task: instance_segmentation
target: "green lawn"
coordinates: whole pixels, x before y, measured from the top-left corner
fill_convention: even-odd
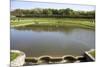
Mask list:
[[[11,61],[14,60],[18,55],[19,57],[19,53],[17,53],[11,52],[10,55],[10,59]]]
[[[17,19],[17,17],[15,20],[11,20],[11,27],[20,26],[29,25],[33,24],[36,25],[34,24],[38,25],[37,24],[41,25],[45,24],[50,25],[56,25],[54,26],[58,25],[59,27],[59,25],[70,26],[68,25],[73,26],[77,26],[87,28],[87,27],[92,28],[96,27],[95,26],[94,19],[84,19],[80,18],[82,19],[78,18],[21,18]]]

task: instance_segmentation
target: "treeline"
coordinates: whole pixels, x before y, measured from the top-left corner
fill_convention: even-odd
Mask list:
[[[27,8],[27,10],[23,9],[18,9],[11,11],[11,15],[13,16],[20,17],[69,17],[74,18],[72,17],[77,18],[95,18],[95,11],[75,11],[69,8],[65,9],[48,9],[50,8],[46,9],[37,8],[33,9],[28,10]]]

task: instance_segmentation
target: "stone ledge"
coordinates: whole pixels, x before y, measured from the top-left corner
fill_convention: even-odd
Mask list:
[[[89,50],[91,51],[86,51],[84,54],[85,58],[86,56],[87,61],[95,61],[95,58],[90,54],[88,53],[95,50],[93,49]]]
[[[66,63],[72,63],[85,62],[94,61],[95,59],[91,56],[90,56],[88,52],[89,52],[92,50],[84,52],[85,53],[81,56],[65,55],[61,57],[54,57],[47,55],[42,56],[38,57],[26,57],[24,53],[25,52],[22,52],[18,50],[11,50],[11,52],[13,52],[20,53],[20,54],[15,60],[11,61],[11,67],[20,66],[20,67],[23,66],[29,66],[34,65],[47,64],[53,64]]]
[[[11,63],[11,67],[21,66],[25,63],[25,59],[26,57],[24,52],[17,50],[11,50],[11,52],[19,53],[19,56],[15,58],[17,59],[12,60]]]

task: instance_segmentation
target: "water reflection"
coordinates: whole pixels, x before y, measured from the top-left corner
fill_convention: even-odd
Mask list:
[[[61,26],[36,26],[32,25],[28,25],[26,26],[22,26],[16,27],[13,29],[20,30],[27,30],[25,31],[29,30],[33,31],[31,30],[35,31],[39,31],[37,32],[42,31],[47,31],[45,32],[49,31],[53,31],[51,32],[56,31],[66,31],[70,32],[74,27],[68,26],[67,27]]]
[[[27,56],[34,56],[36,57],[44,55],[56,56],[60,56],[67,55],[67,54],[77,56],[77,55],[81,55],[84,51],[89,50],[93,48],[95,48],[95,34],[94,30],[86,29],[77,28],[73,27],[37,27],[30,25],[32,26],[25,26],[21,27],[11,28],[11,49],[17,49],[25,52]]]

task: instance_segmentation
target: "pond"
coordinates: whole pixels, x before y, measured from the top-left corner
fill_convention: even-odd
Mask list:
[[[75,27],[41,27],[43,26],[39,27],[35,26],[29,25],[31,26],[25,26],[13,28],[11,28],[11,49],[21,50],[22,51],[26,53],[26,56],[33,57],[31,56],[36,57],[38,57],[44,55],[48,55],[56,57],[59,57],[65,55],[70,55],[79,56],[83,54],[85,50],[86,51],[92,49],[96,48],[95,47],[95,31],[91,29],[87,29]]]

